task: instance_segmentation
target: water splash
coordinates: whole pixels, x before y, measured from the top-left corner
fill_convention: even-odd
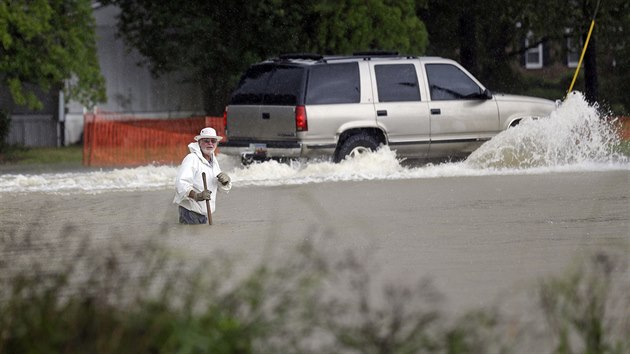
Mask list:
[[[466,159],[465,164],[472,168],[489,169],[487,168],[502,169],[506,168],[521,169],[570,165],[584,163],[602,163],[613,162],[624,158],[615,154],[614,147],[619,144],[619,137],[614,123],[599,114],[597,105],[589,105],[580,92],[572,92],[557,110],[552,112],[550,116],[535,120],[529,119],[523,121],[517,126],[502,132],[475,151]]]
[[[397,158],[395,152],[385,147],[374,153],[365,154],[336,163],[329,161],[292,162],[288,164],[279,163],[274,161],[253,164],[248,166],[235,169],[233,173],[236,179],[248,184],[263,185],[296,184],[323,182],[351,181],[362,180],[387,179],[400,177],[406,170]]]
[[[98,193],[121,190],[147,190],[162,189],[166,185],[172,185],[176,176],[176,168],[169,166],[156,166],[150,165],[136,168],[128,168],[109,170],[63,173],[25,174],[8,174],[0,175],[0,192],[47,192],[71,194],[78,193]]]

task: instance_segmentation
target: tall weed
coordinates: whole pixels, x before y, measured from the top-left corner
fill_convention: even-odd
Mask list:
[[[156,242],[160,237],[143,241],[95,239],[68,225],[59,235],[47,235],[36,227],[24,234],[11,233],[0,237],[0,353],[395,353],[511,353],[527,347],[516,340],[539,340],[532,337],[510,335],[527,330],[514,328],[497,309],[475,309],[456,318],[448,318],[440,310],[444,298],[426,278],[413,285],[379,282],[365,257],[349,252],[337,257],[326,255],[308,240],[284,257],[270,257],[245,273],[236,272],[236,257],[219,254],[207,259],[184,257]],[[565,276],[545,280],[540,286],[540,308],[549,327],[548,353],[624,353],[630,351],[628,323],[629,312],[627,263],[615,253],[599,253]]]

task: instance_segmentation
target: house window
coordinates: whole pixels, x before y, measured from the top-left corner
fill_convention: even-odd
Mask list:
[[[578,66],[579,58],[580,54],[579,56],[578,48],[575,44],[575,40],[571,37],[567,37],[566,39],[567,51],[567,66],[570,68],[575,68]]]
[[[542,42],[536,46],[529,49],[525,52],[525,67],[528,69],[539,69],[543,67],[543,47]],[[533,33],[530,31],[525,39],[525,46],[528,47],[532,41]]]

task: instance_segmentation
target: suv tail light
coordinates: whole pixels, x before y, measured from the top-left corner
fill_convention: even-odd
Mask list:
[[[295,109],[295,115],[296,131],[308,131],[308,125],[306,113],[305,108],[304,106],[296,106]]]

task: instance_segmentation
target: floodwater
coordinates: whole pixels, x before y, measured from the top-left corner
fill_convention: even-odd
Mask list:
[[[219,250],[233,253],[249,264],[288,252],[305,240],[310,240],[332,257],[351,251],[370,261],[383,282],[411,283],[421,278],[430,279],[444,296],[448,308],[459,310],[488,306],[507,298],[517,298],[541,277],[561,272],[577,257],[603,249],[628,250],[630,245],[630,161],[614,152],[616,136],[593,107],[588,106],[580,95],[572,95],[548,118],[525,122],[491,140],[464,161],[423,165],[400,161],[389,148],[338,164],[319,162],[283,164],[268,162],[242,168],[235,159],[219,155],[221,166],[232,177],[234,188],[228,193],[219,193],[213,226],[178,226],[176,205],[171,204],[176,166],[146,166],[135,168],[35,173],[5,173],[0,176],[0,235],[35,232],[56,236],[70,224],[80,232],[97,237],[158,238],[170,246],[193,255],[209,256]]]

